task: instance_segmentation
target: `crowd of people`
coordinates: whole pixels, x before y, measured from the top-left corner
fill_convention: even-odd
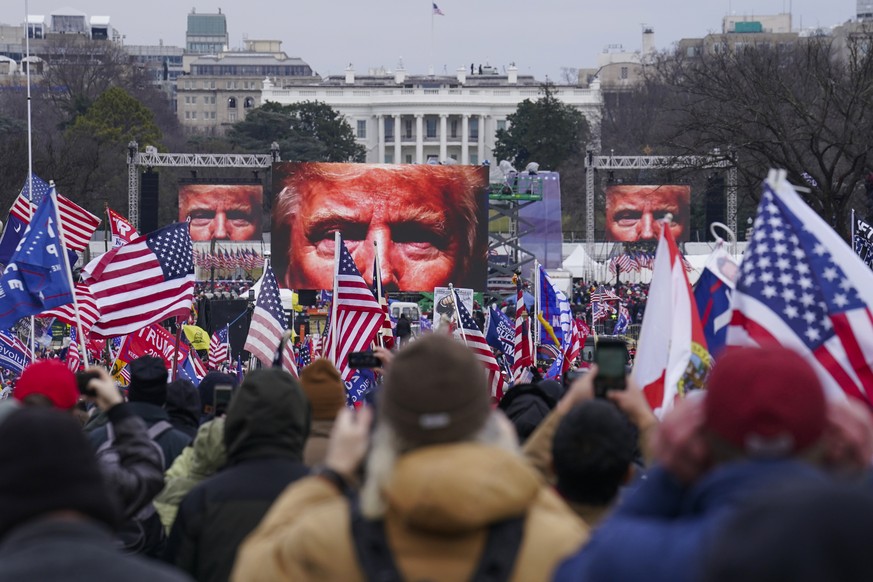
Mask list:
[[[41,580],[519,580],[748,580],[873,580],[866,544],[873,529],[873,492],[870,488],[873,428],[869,410],[853,400],[827,398],[815,371],[800,355],[781,347],[733,349],[719,359],[703,391],[692,393],[659,420],[629,376],[626,388],[595,397],[596,366],[568,386],[549,380],[512,387],[501,402],[493,402],[484,368],[470,348],[446,335],[434,332],[393,351],[377,348],[380,383],[372,405],[348,409],[343,381],[332,363],[318,358],[301,370],[299,379],[278,368],[253,370],[242,378],[212,371],[198,385],[170,379],[163,361],[146,355],[130,363],[131,382],[124,392],[99,367],[75,375],[59,360],[36,361],[23,371],[11,396],[0,405],[0,581]]]

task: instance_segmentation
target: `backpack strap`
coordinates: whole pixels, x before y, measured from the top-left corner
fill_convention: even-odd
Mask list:
[[[174,428],[168,421],[162,420],[156,423],[148,428],[148,436],[153,440],[157,440],[160,436]]]
[[[509,580],[513,571],[523,538],[525,515],[492,524],[490,528],[484,549],[471,582],[505,582]]]
[[[366,579],[382,582],[402,582],[403,578],[398,569],[388,542],[383,520],[369,520],[362,515],[358,499],[355,495],[350,500],[351,526],[357,559]],[[525,515],[492,524],[489,529],[484,549],[472,578],[472,582],[505,582],[510,579],[523,538]]]
[[[360,505],[356,495],[350,499],[351,526],[357,559],[366,580],[370,580],[382,582],[402,582],[403,579],[394,561],[392,553],[389,548],[383,520],[375,521],[365,518],[360,511]]]

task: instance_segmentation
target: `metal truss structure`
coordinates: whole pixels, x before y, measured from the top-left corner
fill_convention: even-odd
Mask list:
[[[196,168],[200,167],[258,169],[271,167],[272,163],[280,161],[278,144],[274,142],[271,146],[270,154],[239,154],[235,155],[215,154],[197,154],[159,153],[155,148],[147,147],[144,153],[139,152],[137,141],[131,141],[128,145],[128,198],[129,202],[128,219],[135,228],[139,229],[139,167],[171,167]]]
[[[595,237],[594,204],[595,174],[597,170],[687,169],[701,170],[706,169],[727,169],[726,181],[727,225],[735,234],[737,230],[737,171],[735,155],[732,151],[726,156],[717,152],[712,155],[696,156],[597,156],[590,149],[585,159],[586,177],[586,252],[593,258]],[[731,242],[731,253],[736,255],[736,241]]]
[[[496,275],[510,277],[517,272],[521,271],[523,267],[536,260],[535,254],[521,246],[521,238],[536,231],[534,224],[521,216],[521,209],[543,200],[543,178],[523,174],[510,183],[494,183],[489,186],[489,222],[496,222],[506,217],[509,227],[508,232],[489,232],[489,257],[501,255],[508,250],[505,263],[489,260],[489,276]]]

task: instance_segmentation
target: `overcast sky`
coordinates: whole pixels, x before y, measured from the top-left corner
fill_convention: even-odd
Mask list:
[[[628,50],[640,49],[642,23],[654,28],[657,49],[669,48],[676,40],[720,31],[722,18],[729,14],[775,14],[792,10],[794,28],[838,25],[855,16],[856,0],[607,0],[603,1],[555,0],[436,0],[444,16],[432,16],[431,0],[254,0],[200,3],[171,0],[122,1],[112,0],[70,0],[70,7],[90,15],[107,15],[129,44],[163,44],[185,46],[186,15],[195,7],[198,13],[216,12],[219,8],[226,14],[231,48],[242,48],[244,38],[282,40],[285,53],[303,58],[321,75],[340,74],[351,61],[358,73],[379,67],[394,70],[401,58],[408,73],[427,73],[431,64],[437,73],[486,62],[501,68],[515,61],[521,73],[560,80],[562,67],[595,67],[597,55],[608,45],[621,44]],[[24,21],[25,0],[7,0],[0,14],[0,19],[12,25]],[[66,6],[49,0],[29,0],[29,13],[50,15]]]

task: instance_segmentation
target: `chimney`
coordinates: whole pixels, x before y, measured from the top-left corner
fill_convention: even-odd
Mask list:
[[[345,83],[351,85],[355,83],[355,72],[351,62],[347,68],[346,67],[345,74]]]
[[[463,66],[457,68],[456,73],[457,78],[459,83],[464,84],[466,81],[466,68]]]
[[[395,84],[402,84],[405,82],[406,74],[405,70],[401,64],[395,71]]]
[[[652,53],[655,51],[654,38],[654,32],[653,28],[649,27],[644,27],[642,37],[642,54],[647,55]]]
[[[511,84],[517,84],[518,80],[518,69],[513,62],[507,69],[508,83]]]

